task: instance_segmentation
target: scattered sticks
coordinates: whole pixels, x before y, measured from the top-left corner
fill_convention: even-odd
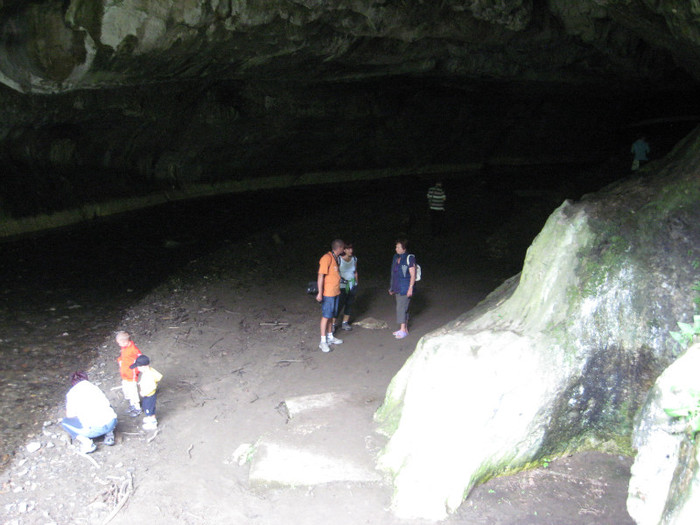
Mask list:
[[[218,339],[215,342],[210,345],[209,349],[211,350],[215,345],[225,339],[222,337]]]
[[[260,322],[259,325],[262,326],[269,326],[271,327],[273,331],[277,331],[282,330],[290,325],[291,324],[287,322],[271,321],[266,321],[264,322]]]
[[[118,494],[117,495],[117,504],[111,512],[102,523],[102,525],[107,525],[119,512],[123,507],[130,496],[133,490],[133,479],[131,473],[127,471],[127,478],[121,486]]]
[[[182,379],[178,381],[183,384],[187,385],[193,390],[197,392],[201,395],[203,399],[207,400],[211,400],[215,399],[211,397],[206,395],[198,386],[188,381]]]
[[[293,363],[302,363],[307,364],[311,359],[311,357],[303,357],[305,358],[297,359],[285,359],[278,361],[277,360],[276,366],[281,367],[286,367]]]

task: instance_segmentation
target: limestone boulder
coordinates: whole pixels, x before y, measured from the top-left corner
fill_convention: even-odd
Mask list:
[[[675,524],[680,525],[696,521],[700,506],[700,468],[699,459],[700,449],[695,438],[695,428],[691,420],[700,410],[700,385],[697,380],[700,367],[700,344],[694,344],[662,373],[651,390],[637,421],[633,437],[633,445],[637,452],[633,465],[627,504],[628,511],[638,525]],[[676,416],[678,409],[690,409],[692,417]]]
[[[630,178],[576,202],[565,202],[553,213],[529,249],[522,273],[504,284],[475,309],[420,340],[413,355],[394,378],[376,418],[390,439],[378,465],[393,476],[395,489],[393,508],[398,515],[408,518],[440,519],[458,507],[474,485],[496,476],[523,469],[546,458],[585,449],[631,452],[630,439],[635,416],[659,374],[676,359],[681,349],[670,335],[677,322],[692,319],[700,230],[700,189],[695,159],[700,145],[700,134],[696,131],[665,160],[640,177]]]

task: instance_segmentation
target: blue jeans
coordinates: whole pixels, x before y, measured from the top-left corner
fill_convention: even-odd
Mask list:
[[[322,317],[328,319],[332,319],[337,317],[338,310],[339,296],[330,297],[326,296],[323,296],[321,305],[322,309]]]
[[[89,438],[93,438],[98,437],[113,431],[117,424],[117,419],[115,418],[101,426],[97,426],[83,427],[83,426],[79,418],[75,417],[63,418],[61,424],[66,431],[68,432],[72,439],[74,439],[79,435]]]

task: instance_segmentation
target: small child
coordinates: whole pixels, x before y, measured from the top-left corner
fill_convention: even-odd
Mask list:
[[[125,398],[128,402],[130,406],[128,411],[128,415],[135,417],[141,413],[141,409],[137,383],[137,380],[139,372],[132,365],[141,354],[141,352],[132,340],[130,334],[124,331],[119,331],[116,335],[116,342],[121,348],[121,354],[117,360],[119,364],[122,383],[122,391]]]
[[[145,355],[140,355],[130,367],[132,369],[137,369],[139,373],[139,387],[142,399],[141,404],[145,415],[143,419],[142,429],[146,430],[157,430],[156,408],[157,388],[158,382],[162,379],[163,375],[150,366],[150,359]]]

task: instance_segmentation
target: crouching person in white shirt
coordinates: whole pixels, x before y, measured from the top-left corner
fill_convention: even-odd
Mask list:
[[[96,448],[93,439],[104,435],[103,443],[110,446],[114,444],[114,430],[117,424],[117,416],[105,394],[95,385],[88,381],[87,372],[79,371],[72,374],[71,379],[72,387],[66,395],[66,417],[61,420],[61,424],[71,437],[73,441],[78,443],[81,453],[92,453]]]

